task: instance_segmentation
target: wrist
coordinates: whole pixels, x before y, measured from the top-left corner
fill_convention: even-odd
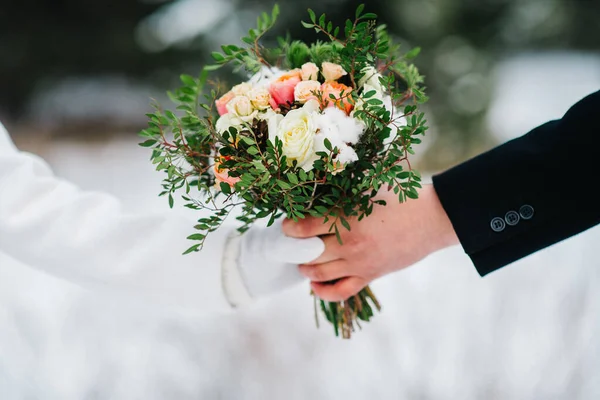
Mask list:
[[[451,221],[448,216],[432,184],[423,185],[423,187],[420,192],[418,201],[422,201],[424,214],[429,230],[429,235],[432,251],[437,251],[460,243]]]

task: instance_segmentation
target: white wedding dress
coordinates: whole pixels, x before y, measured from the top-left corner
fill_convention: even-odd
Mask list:
[[[190,220],[174,210],[151,214],[136,215],[125,212],[119,200],[107,194],[82,191],[76,186],[53,175],[48,165],[37,156],[21,152],[16,149],[4,127],[0,124],[0,267],[3,271],[25,265],[85,287],[125,296],[132,296],[162,305],[207,312],[229,310],[230,306],[221,289],[221,260],[229,229],[223,229],[211,234],[202,252],[180,256],[191,243],[185,239],[191,228]]]

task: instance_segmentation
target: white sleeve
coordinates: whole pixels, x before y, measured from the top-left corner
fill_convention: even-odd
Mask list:
[[[221,267],[224,245],[231,230],[222,229],[210,234],[203,251],[185,256],[181,255],[192,243],[185,239],[193,230],[193,221],[172,210],[163,213],[138,215],[125,213],[118,199],[106,194],[82,191],[72,184],[55,177],[46,163],[41,158],[17,151],[0,123],[0,250],[28,265],[87,287],[115,291],[158,302],[164,305],[209,312],[231,308],[223,293],[221,278]]]

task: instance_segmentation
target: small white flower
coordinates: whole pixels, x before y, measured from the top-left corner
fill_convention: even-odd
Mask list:
[[[302,71],[302,79],[305,81],[314,81],[318,80],[319,69],[317,65],[311,62],[302,65],[301,69]]]
[[[318,81],[312,80],[303,81],[298,83],[295,88],[294,91],[295,100],[303,104],[307,102],[308,100],[313,99],[317,100],[318,98],[315,92],[319,92],[321,89],[321,85]]]
[[[317,130],[316,117],[318,116],[319,104],[313,100],[309,100],[302,108],[293,110],[288,112],[285,117],[277,114],[270,118],[268,123],[269,135],[270,140],[274,143],[276,137],[280,139],[282,143],[283,154],[287,156],[288,162],[291,165],[293,161],[297,161],[298,166],[308,171],[313,168],[313,162],[318,158],[315,153],[314,141]]]
[[[231,90],[236,96],[247,96],[248,92],[252,89],[252,84],[247,82],[244,82],[233,87]]]
[[[245,96],[237,96],[227,103],[226,109],[227,107],[228,113],[232,114],[244,122],[249,122],[253,120],[256,116],[258,114],[258,110],[255,110],[249,98]]]
[[[372,99],[376,99],[382,101],[383,105],[388,111],[393,111],[392,97],[380,90],[381,86],[377,87],[373,86],[368,83],[363,85],[363,91],[361,96],[356,102],[354,109],[351,114],[353,117],[355,111],[364,110],[365,101]],[[369,99],[362,97],[366,94],[375,90],[375,94],[368,98]]]
[[[252,84],[255,87],[267,87],[272,81],[276,79],[285,72],[275,67],[262,66],[259,72],[258,72],[251,77],[248,82]]]
[[[271,96],[268,90],[264,87],[258,87],[250,90],[247,95],[253,107],[259,110],[263,110],[271,108],[270,103]]]
[[[325,112],[317,117],[317,123],[319,131],[315,139],[315,152],[328,152],[324,144],[326,139],[331,143],[332,147],[337,148],[339,152],[334,160],[340,163],[341,170],[346,165],[358,160],[358,156],[355,151],[350,145],[358,142],[364,131],[365,126],[359,121],[354,118],[347,116],[344,111],[334,108],[327,108]]]
[[[341,65],[329,62],[322,62],[322,73],[324,77],[326,82],[329,81],[335,81],[343,76],[348,74]]]
[[[326,125],[328,130],[334,134],[331,130],[335,130],[335,135],[339,137],[342,142],[346,143],[355,144],[358,142],[364,131],[364,125],[360,123],[360,121],[355,118],[349,116],[343,111],[334,107],[330,107],[325,110],[323,114],[319,118],[319,123]]]
[[[385,87],[381,86],[380,78],[383,76],[373,67],[370,66],[365,68],[361,71],[364,75],[358,82],[359,87],[363,86],[368,85],[373,88],[379,92],[385,92]]]
[[[339,151],[340,151],[336,159],[339,162],[345,166],[345,165],[358,161],[358,156],[353,148],[345,144],[339,147]]]
[[[218,133],[222,134],[227,131],[232,127],[239,131],[244,123],[237,117],[231,113],[227,113],[220,117],[216,122],[215,127]]]

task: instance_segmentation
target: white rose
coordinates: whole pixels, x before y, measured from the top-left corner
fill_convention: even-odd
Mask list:
[[[271,107],[270,102],[271,96],[268,90],[264,87],[259,87],[250,90],[247,95],[253,107],[259,110],[265,110]]]
[[[341,65],[333,63],[327,62],[322,62],[322,72],[326,82],[329,81],[335,81],[345,75],[348,75]]]
[[[270,108],[266,110],[258,113],[258,114],[256,117],[257,119],[262,120],[269,121],[273,116],[278,115],[272,108]]]
[[[255,118],[258,113],[254,108],[249,98],[245,96],[236,96],[228,103],[226,107],[229,113],[231,113],[238,118],[244,122],[250,122]]]
[[[302,65],[301,69],[302,79],[305,81],[313,80],[314,81],[318,80],[319,69],[317,65],[311,62]]]
[[[218,133],[222,134],[227,131],[232,127],[236,128],[236,130],[240,130],[243,123],[240,119],[231,113],[227,113],[220,117],[216,122],[215,127]]]
[[[385,88],[381,84],[379,79],[383,76],[373,67],[367,67],[360,71],[364,74],[358,83],[359,87],[363,86],[368,85],[376,90],[380,92],[384,92]]]
[[[295,100],[303,104],[307,102],[308,100],[313,99],[317,100],[318,98],[315,93],[321,91],[321,85],[318,81],[312,80],[304,81],[298,83],[295,88],[294,92]]]
[[[288,162],[291,165],[293,161],[297,161],[298,166],[307,171],[312,169],[313,163],[319,157],[315,155],[314,142],[317,126],[315,119],[318,114],[319,107],[318,102],[313,100],[306,103],[304,107],[295,110],[289,111],[285,117],[278,114],[272,117],[269,121],[269,137],[274,142],[276,137],[280,139],[282,143],[283,154],[287,156]]]
[[[231,90],[236,96],[246,96],[251,89],[252,89],[252,85],[248,82],[244,82],[233,87]]]

